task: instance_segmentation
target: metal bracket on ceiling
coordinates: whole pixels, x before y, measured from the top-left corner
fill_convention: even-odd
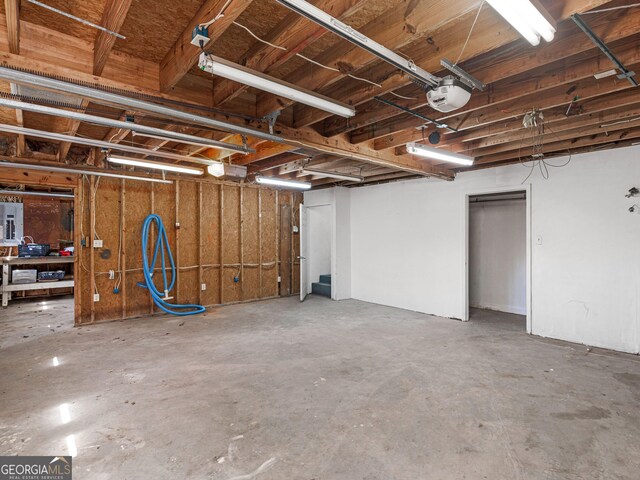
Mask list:
[[[241,136],[241,137],[243,145],[245,152],[245,154],[247,154],[251,151],[250,150],[248,143],[248,140],[246,136],[244,135]]]
[[[486,87],[485,83],[484,83],[455,64],[446,58],[445,58],[441,60],[441,66],[445,68],[459,77],[461,81],[465,83],[471,87],[483,91]]]
[[[274,111],[269,113],[264,116],[263,118],[268,124],[270,134],[273,135],[274,127],[275,124],[277,119],[281,112],[280,110],[276,110]]]
[[[616,66],[621,72],[618,76],[619,79],[627,79],[632,85],[637,87],[639,85],[638,81],[634,78],[636,72],[629,71],[624,65],[609,48],[602,39],[599,38],[582,18],[579,14],[575,14],[570,17],[576,24],[589,38]]]

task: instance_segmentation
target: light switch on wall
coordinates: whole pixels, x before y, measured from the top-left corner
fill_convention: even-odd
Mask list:
[[[536,244],[538,245],[542,245],[542,235],[537,235],[536,238]]]

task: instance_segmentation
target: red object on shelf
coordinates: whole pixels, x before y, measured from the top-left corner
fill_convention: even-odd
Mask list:
[[[72,256],[72,254],[73,252],[65,250],[62,250],[59,252],[60,256]]]

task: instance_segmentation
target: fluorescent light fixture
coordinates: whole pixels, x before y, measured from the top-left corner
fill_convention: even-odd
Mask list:
[[[419,67],[412,61],[399,55],[330,15],[306,1],[302,0],[276,0],[291,10],[307,18],[339,36],[380,58],[396,68],[400,69],[419,82],[426,85],[435,86],[439,83],[440,79]]]
[[[203,175],[203,170],[196,168],[182,166],[151,161],[132,158],[113,156],[109,156],[107,160],[111,163],[130,166],[153,169],[178,173],[181,173],[193,175]]]
[[[412,142],[407,144],[406,148],[408,153],[426,158],[459,164],[469,166],[474,164],[474,158],[456,153],[414,142]]]
[[[318,169],[308,168],[304,168],[299,171],[305,175],[311,175],[319,177],[332,178],[348,181],[361,182],[365,179],[361,176],[355,175],[343,174],[338,172],[328,171]]]
[[[207,172],[211,175],[215,177],[220,177],[224,175],[225,173],[224,163],[217,163],[207,167]]]
[[[344,117],[351,117],[355,115],[355,109],[348,105],[328,98],[311,91],[296,86],[242,66],[208,54],[204,52],[200,54],[199,68],[204,71],[246,85],[301,103]]]
[[[539,45],[541,37],[548,42],[552,41],[555,35],[556,29],[551,18],[542,6],[535,0],[487,0],[490,5],[522,35],[526,39],[534,46]]]
[[[306,190],[310,189],[312,185],[308,182],[297,181],[291,180],[287,180],[271,177],[256,176],[257,183],[262,184],[287,188]]]

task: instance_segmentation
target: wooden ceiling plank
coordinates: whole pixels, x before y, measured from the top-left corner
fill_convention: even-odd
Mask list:
[[[104,10],[101,25],[106,28],[114,32],[119,32],[125,20],[133,0],[107,0]],[[116,37],[102,30],[97,33],[94,46],[94,51],[93,74],[98,76],[102,74],[110,54],[116,41]]]
[[[10,53],[18,55],[20,52],[20,17],[19,13],[20,9],[20,0],[4,0],[5,12],[9,49]]]
[[[524,115],[525,111],[529,111],[534,107],[542,110],[562,105],[567,105],[576,97],[582,100],[631,88],[629,84],[623,84],[613,77],[598,80],[590,77],[568,84],[563,84],[547,91],[542,95],[535,91],[525,94],[517,99],[510,101],[492,104],[486,107],[469,112],[457,112],[452,116],[438,118],[437,120],[442,121],[460,130],[466,130]],[[351,142],[355,144],[376,139],[393,133],[420,125],[419,120],[406,115],[404,119],[398,120],[390,119],[384,122],[352,132],[350,136]]]
[[[547,154],[557,153],[567,155],[577,149],[609,143],[613,143],[632,140],[640,138],[640,128],[636,127],[617,131],[612,133],[602,133],[598,135],[587,136],[580,138],[551,143],[543,146],[541,152]],[[506,161],[515,160],[519,161],[517,149],[480,158],[476,162],[476,166],[493,164],[496,165]]]
[[[474,31],[474,41],[467,46],[462,61],[469,59],[508,44],[515,40],[524,45],[519,35],[503,23],[490,8],[481,13]],[[411,50],[413,60],[423,68],[429,71],[440,71],[440,58],[455,58],[460,48],[459,27],[452,26],[453,32],[441,32],[437,50],[429,51],[424,44],[418,49]],[[370,100],[372,92],[368,92],[349,79],[328,88],[319,89],[319,93],[356,106]],[[381,84],[383,88],[377,89],[374,93],[380,95],[412,83],[411,79],[394,70],[386,64],[379,64],[376,73],[368,72],[355,72],[359,76],[363,76]],[[294,126],[299,127],[313,124],[330,117],[328,113],[315,110],[305,105],[297,104],[294,108]],[[475,76],[488,84],[505,76],[500,64],[492,62],[490,71],[484,76],[472,71]],[[576,0],[577,11],[573,13],[579,13],[591,8],[593,2],[586,0],[581,3]],[[527,58],[529,62],[533,61],[532,54],[537,48],[526,45],[522,50],[529,54]],[[582,35],[581,39],[586,48],[594,48],[586,36]],[[564,29],[576,27],[566,22]],[[567,20],[567,17],[560,17],[559,21]],[[555,40],[551,45],[557,48]],[[534,57],[539,57],[537,51]],[[608,3],[603,1],[598,3]]]
[[[544,112],[546,123],[554,125],[554,122],[561,122],[566,120],[580,122],[583,115],[592,116],[600,112],[620,107],[626,107],[639,101],[636,90],[628,89],[616,93],[603,95],[578,102],[579,115],[566,116],[566,108],[558,107]],[[484,141],[488,142],[500,135],[516,132],[522,129],[522,118],[513,118],[473,129],[456,134],[443,134],[439,145],[444,146],[458,143],[474,141]],[[420,130],[404,130],[375,140],[372,147],[376,150],[383,150],[391,148],[397,148],[413,141],[422,141],[423,137]]]
[[[198,11],[194,18],[180,35],[171,49],[162,60],[160,66],[160,90],[166,92],[177,84],[198,61],[201,50],[191,44],[192,34],[195,27],[216,17],[225,5],[228,0],[207,0]],[[224,11],[224,16],[221,17],[209,27],[210,45],[214,43],[252,2],[252,0],[233,0]]]
[[[552,43],[539,47],[539,53],[532,57],[527,49],[506,48],[503,54],[485,60],[493,65],[492,69],[475,70],[471,72],[479,78],[491,85],[485,92],[474,91],[472,98],[462,111],[470,111],[492,102],[505,101],[516,97],[522,92],[534,89],[543,90],[565,82],[587,77],[597,72],[609,69],[612,65],[581,32],[576,32],[565,29]],[[400,115],[396,108],[385,106],[373,99],[358,108],[356,116],[348,120],[335,116],[329,117],[323,122],[321,131],[326,137],[365,127]],[[635,12],[611,22],[599,23],[595,27],[606,39],[610,43],[630,37],[638,32],[637,26],[640,21],[640,12]],[[398,98],[390,98],[396,103],[407,108],[423,111],[430,117],[437,116],[437,112],[424,108],[428,105],[425,94],[421,92],[417,96],[418,100],[406,100]],[[639,49],[637,39],[625,46],[623,51],[615,49],[616,54],[625,62],[636,62]],[[532,71],[535,73],[526,77],[522,74]],[[583,62],[581,55],[589,55]],[[523,59],[524,52],[528,54],[526,60]],[[406,96],[408,92],[400,93]]]

